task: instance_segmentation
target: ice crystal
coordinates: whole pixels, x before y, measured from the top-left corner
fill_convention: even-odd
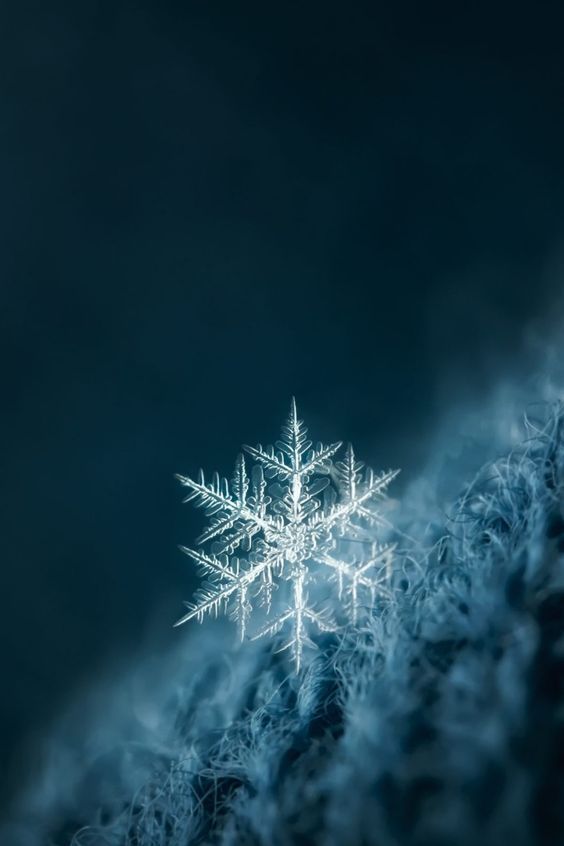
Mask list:
[[[201,622],[206,614],[226,613],[238,624],[240,640],[245,639],[254,607],[262,606],[267,619],[263,626],[252,634],[252,639],[284,633],[280,649],[289,649],[297,672],[301,667],[304,648],[316,646],[309,635],[312,627],[322,632],[334,631],[339,625],[326,607],[320,608],[310,602],[308,590],[332,586],[339,602],[338,616],[355,622],[367,607],[372,609],[376,596],[389,594],[394,545],[375,542],[375,530],[385,522],[379,507],[388,486],[399,471],[391,470],[377,476],[357,460],[350,445],[341,460],[334,460],[342,443],[313,446],[293,400],[288,418],[274,447],[243,447],[254,463],[249,473],[244,455],[239,455],[231,483],[216,473],[207,481],[202,470],[196,480],[178,474],[177,479],[190,490],[184,501],[192,501],[210,517],[209,525],[198,540],[199,547],[210,542],[209,551],[180,547],[195,562],[205,580],[176,626],[195,618]],[[280,588],[281,599],[273,610],[273,593]]]

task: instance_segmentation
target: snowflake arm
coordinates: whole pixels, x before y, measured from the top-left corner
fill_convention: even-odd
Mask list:
[[[279,652],[290,650],[296,673],[299,673],[302,662],[303,651],[305,647],[316,649],[316,645],[309,636],[307,622],[313,623],[322,632],[332,632],[337,628],[321,614],[308,605],[308,598],[304,591],[305,575],[305,570],[300,568],[292,574],[293,605],[275,619],[262,628],[252,639],[256,640],[265,636],[272,636],[278,634],[288,622],[291,622],[291,636],[274,651]]]
[[[396,544],[389,544],[378,547],[374,545],[370,557],[366,560],[348,562],[343,557],[337,558],[327,554],[320,556],[317,560],[333,572],[333,578],[338,586],[338,597],[341,601],[345,596],[345,602],[353,625],[358,621],[361,606],[360,601],[362,593],[368,593],[371,608],[373,606],[377,595],[390,598],[391,565]]]
[[[399,475],[400,470],[390,470],[378,475],[374,474],[372,470],[368,469],[362,482],[357,481],[345,491],[344,501],[338,503],[333,506],[330,512],[325,518],[325,524],[328,529],[344,525],[354,516],[360,516],[371,522],[382,522],[379,514],[373,505],[373,500],[384,497],[387,487]]]
[[[199,566],[201,574],[205,576],[233,581],[237,580],[237,573],[233,572],[227,561],[221,561],[216,555],[210,555],[199,550],[195,550],[181,545],[179,548],[185,554],[193,559]]]
[[[238,621],[240,640],[244,640],[249,617],[252,607],[249,601],[249,590],[252,584],[262,576],[257,592],[268,591],[268,585],[272,582],[271,572],[272,562],[268,559],[256,563],[246,569],[240,569],[239,560],[235,559],[233,565],[225,564],[215,556],[210,556],[183,546],[182,550],[197,562],[203,575],[207,575],[209,579],[196,593],[194,602],[186,602],[188,612],[176,622],[175,627],[195,618],[201,623],[206,614],[218,616],[221,610],[228,612],[231,619]]]
[[[244,540],[250,545],[253,536],[259,532],[269,528],[269,522],[262,507],[253,507],[256,503],[256,499],[252,497],[252,504],[247,502],[249,484],[244,459],[241,454],[237,461],[234,478],[232,485],[235,498],[231,497],[228,479],[221,479],[216,472],[213,476],[211,482],[206,482],[204,474],[201,469],[197,481],[185,476],[175,475],[183,486],[190,488],[190,493],[184,498],[183,502],[195,501],[197,506],[203,508],[206,514],[211,517],[210,526],[198,537],[198,543],[203,544],[217,537],[221,538],[219,551],[232,554]]]
[[[312,442],[308,438],[306,426],[298,419],[296,404],[293,397],[289,416],[282,429],[281,438],[276,442],[275,447],[269,447],[265,449],[260,444],[255,447],[247,446],[243,447],[254,459],[264,466],[266,472],[283,480],[287,480],[294,476],[304,477],[314,472],[327,472],[328,462],[341,446],[340,442],[312,449]]]

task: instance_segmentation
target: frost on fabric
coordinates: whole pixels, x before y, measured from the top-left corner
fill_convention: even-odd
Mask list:
[[[176,476],[189,492],[184,502],[193,501],[211,519],[208,527],[198,539],[201,546],[211,543],[211,550],[180,547],[194,561],[205,580],[177,626],[195,618],[201,622],[205,615],[225,613],[237,623],[241,641],[246,637],[254,607],[264,608],[263,625],[253,632],[252,639],[282,634],[279,650],[290,650],[296,672],[301,668],[304,648],[316,648],[309,634],[312,628],[322,632],[336,631],[340,621],[332,616],[331,609],[311,601],[310,595],[327,584],[335,589],[338,616],[355,624],[365,608],[373,608],[377,596],[389,596],[394,545],[376,542],[376,529],[383,521],[379,506],[388,486],[399,471],[393,470],[377,475],[356,460],[352,446],[348,446],[342,458],[336,459],[342,443],[313,445],[293,399],[289,416],[274,446],[243,447],[253,464],[249,471],[244,454],[239,455],[231,482],[215,473],[208,482],[202,470],[196,480],[183,476]]]
[[[83,700],[77,703],[77,716],[51,739],[53,762],[19,799],[14,822],[0,842],[18,846],[356,846],[562,846],[564,833],[564,409],[561,405],[541,407],[526,419],[520,444],[512,440],[505,453],[467,476],[445,506],[428,474],[407,488],[395,526],[420,541],[406,553],[397,545],[394,568],[394,598],[336,633],[316,635],[319,647],[297,676],[263,639],[230,652],[228,625],[193,627],[176,651],[155,656],[154,673],[146,661],[138,668],[146,683],[145,693],[124,697],[132,683],[122,676],[98,694],[94,718],[85,719]]]

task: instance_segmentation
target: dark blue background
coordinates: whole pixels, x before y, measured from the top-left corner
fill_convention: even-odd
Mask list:
[[[43,728],[79,684],[93,680],[109,659],[176,636],[170,627],[194,585],[188,562],[174,545],[191,542],[199,520],[182,508],[172,472],[194,473],[200,465],[228,473],[240,443],[272,440],[294,392],[316,437],[350,438],[375,466],[404,466],[408,476],[425,460],[426,437],[446,402],[481,396],[520,359],[524,329],[551,304],[559,279],[547,267],[560,248],[564,219],[564,8],[561,3],[392,3],[102,2],[43,3],[18,0],[0,9],[0,265],[2,370],[2,572],[0,736],[7,760],[26,769],[34,747],[20,745]],[[4,782],[13,778],[14,767],[2,766]]]

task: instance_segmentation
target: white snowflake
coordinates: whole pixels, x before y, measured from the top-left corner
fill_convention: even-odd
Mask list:
[[[201,622],[206,614],[228,613],[238,624],[241,641],[245,638],[254,605],[264,606],[267,621],[252,639],[283,632],[286,636],[279,649],[289,649],[297,672],[301,666],[304,647],[315,647],[309,635],[312,625],[321,632],[334,631],[337,625],[326,609],[319,610],[309,602],[307,586],[334,585],[341,610],[354,624],[365,607],[373,607],[376,596],[389,594],[394,545],[374,542],[375,528],[385,523],[378,505],[398,471],[394,470],[377,475],[356,460],[350,445],[341,461],[333,460],[342,443],[312,445],[293,399],[288,419],[274,447],[243,447],[255,462],[249,476],[244,456],[239,454],[231,483],[215,474],[208,482],[201,470],[197,481],[181,475],[176,476],[190,491],[184,502],[193,501],[212,519],[198,541],[199,546],[211,542],[210,552],[184,547],[180,548],[195,561],[206,580],[176,626],[195,618]],[[271,617],[274,591],[282,587],[279,613]]]

